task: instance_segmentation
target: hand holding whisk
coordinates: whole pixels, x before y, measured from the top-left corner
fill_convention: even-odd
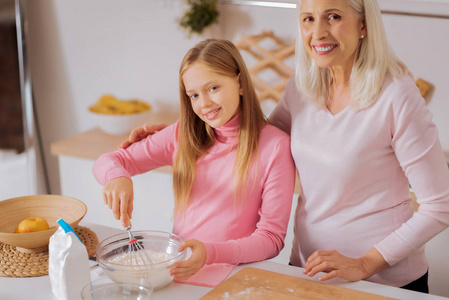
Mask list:
[[[153,262],[150,257],[147,251],[146,251],[141,243],[137,238],[135,238],[131,230],[132,226],[130,221],[128,217],[127,225],[126,223],[125,229],[128,233],[129,237],[128,245],[128,249],[129,265],[136,265],[134,266],[153,264]]]

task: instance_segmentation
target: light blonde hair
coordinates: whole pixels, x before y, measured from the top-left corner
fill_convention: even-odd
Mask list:
[[[196,171],[196,162],[214,143],[215,139],[214,130],[196,115],[192,108],[190,99],[187,95],[185,86],[182,78],[184,73],[195,63],[201,63],[212,71],[226,76],[235,77],[240,76],[240,87],[243,93],[240,97],[240,113],[241,123],[238,134],[236,159],[234,167],[234,174],[235,196],[241,191],[246,184],[250,167],[257,155],[258,143],[262,129],[267,122],[264,116],[247,68],[239,51],[232,42],[226,40],[208,39],[197,44],[187,52],[181,64],[179,74],[181,116],[178,134],[178,142],[179,148],[175,158],[174,165],[173,180],[175,200],[175,214],[183,213],[188,206],[190,194]]]
[[[382,89],[385,79],[390,76],[394,79],[407,75],[412,76],[405,64],[397,58],[387,41],[380,10],[377,0],[347,0],[350,5],[354,8],[358,20],[364,19],[367,32],[366,37],[360,40],[350,78],[351,94],[351,100],[350,104],[356,111],[367,107],[374,103],[378,98]],[[328,68],[319,68],[307,52],[303,43],[299,30],[296,46],[296,67],[295,76],[297,88],[308,96],[309,101],[321,108],[328,104],[332,79],[332,75]],[[297,7],[299,16],[301,0],[299,0]]]

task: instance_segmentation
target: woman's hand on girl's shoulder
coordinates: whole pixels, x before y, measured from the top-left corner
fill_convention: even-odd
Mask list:
[[[170,271],[170,275],[174,277],[175,280],[186,280],[195,274],[205,265],[207,257],[206,249],[203,243],[199,241],[194,239],[190,239],[183,242],[178,250],[180,252],[184,251],[186,248],[190,248],[192,250],[192,254],[190,258],[184,261],[177,262],[172,265]]]
[[[133,129],[130,134],[128,139],[124,141],[120,144],[118,148],[120,148],[124,149],[128,147],[132,144],[142,140],[149,136],[154,134],[168,126],[169,125],[163,124],[155,124],[153,125],[149,124],[145,124],[140,127]]]

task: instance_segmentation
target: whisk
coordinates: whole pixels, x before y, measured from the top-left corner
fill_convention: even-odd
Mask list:
[[[129,264],[132,265],[142,265],[153,264],[153,262],[145,249],[133,235],[131,229],[131,225],[125,226],[125,230],[127,230],[129,236],[128,247],[128,254]]]

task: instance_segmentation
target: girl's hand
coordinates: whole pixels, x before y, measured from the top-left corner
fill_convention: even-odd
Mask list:
[[[120,219],[123,226],[124,227],[131,225],[130,220],[132,218],[133,204],[133,183],[129,178],[125,177],[119,177],[107,182],[103,189],[103,195],[104,203],[107,204],[112,211],[115,218],[118,220]]]
[[[356,259],[344,256],[335,250],[319,250],[314,252],[307,260],[303,273],[311,277],[320,272],[329,272],[318,279],[324,281],[337,277],[351,281],[356,281],[365,279],[370,277],[384,268],[388,267],[388,265],[380,253],[374,248],[362,257]]]
[[[133,129],[130,134],[128,139],[122,142],[118,148],[122,148],[124,149],[128,147],[132,144],[136,142],[140,141],[144,139],[148,136],[153,134],[163,129],[168,126],[165,124],[158,124],[152,125],[148,124],[144,124],[143,126]]]
[[[192,276],[200,270],[205,264],[207,256],[206,249],[203,243],[199,241],[194,239],[190,239],[183,242],[178,250],[181,252],[188,248],[192,249],[192,256],[187,260],[174,263],[170,271],[170,275],[174,277],[175,280],[186,280]]]

